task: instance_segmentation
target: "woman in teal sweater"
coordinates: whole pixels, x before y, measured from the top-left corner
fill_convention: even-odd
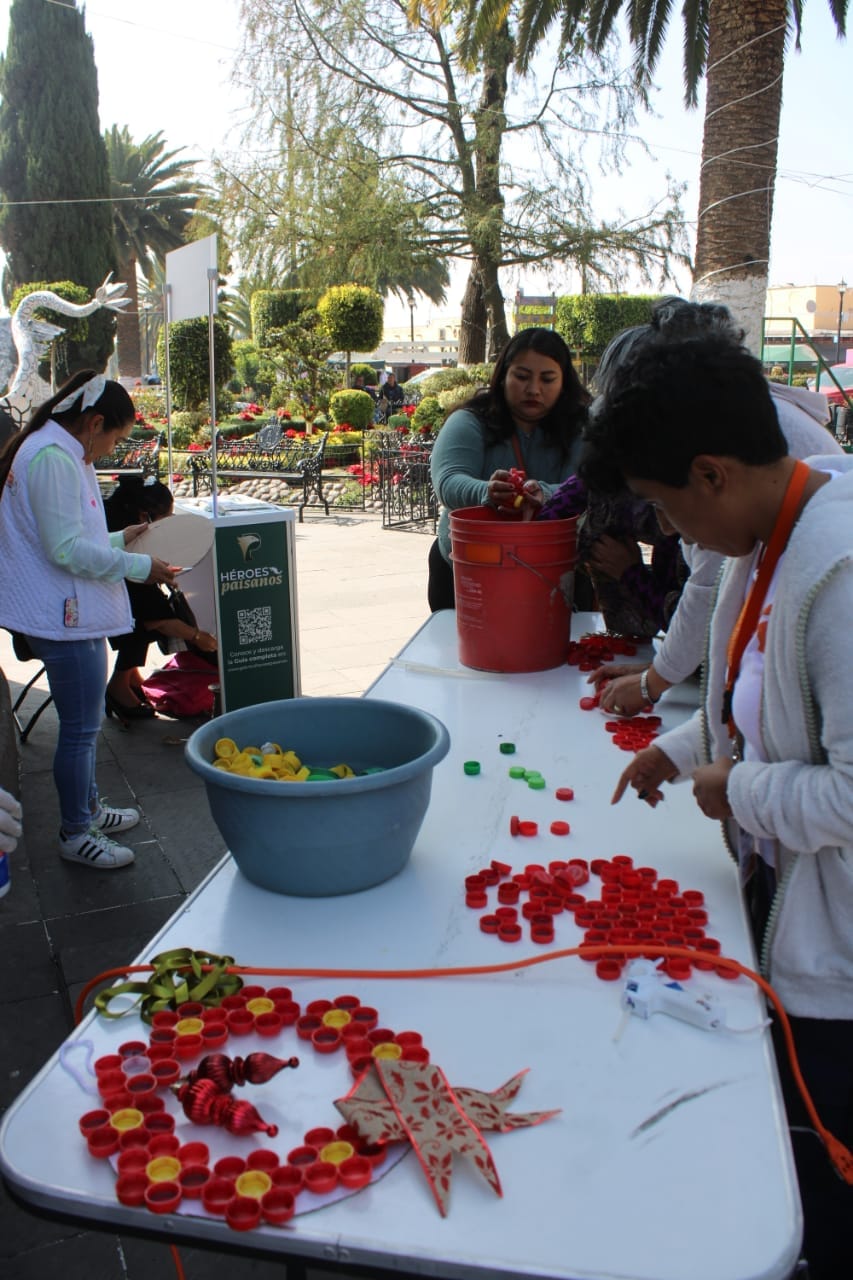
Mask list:
[[[488,503],[498,508],[512,502],[516,492],[509,475],[512,468],[526,472],[525,498],[537,508],[556,486],[575,472],[581,445],[581,433],[590,399],[572,364],[570,349],[555,331],[534,327],[517,333],[498,358],[490,384],[448,417],[432,449],[431,480],[442,507],[437,540],[430,549],[428,598],[431,611],[454,607],[449,520],[449,511]]]

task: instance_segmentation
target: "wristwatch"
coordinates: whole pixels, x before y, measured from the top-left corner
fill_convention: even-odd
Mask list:
[[[640,689],[641,695],[646,703],[656,704],[659,699],[652,696],[648,686],[648,676],[651,668],[647,668],[642,671],[640,678]]]

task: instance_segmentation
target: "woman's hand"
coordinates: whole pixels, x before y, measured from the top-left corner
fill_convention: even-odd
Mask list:
[[[641,672],[621,676],[606,683],[601,692],[599,705],[602,710],[617,715],[630,717],[639,714],[647,705],[647,700],[643,697],[640,687]]]
[[[516,495],[516,489],[508,470],[495,470],[488,481],[487,500],[490,504],[498,507],[503,506],[513,506]]]
[[[0,786],[0,851],[10,853],[16,848],[18,839],[22,833],[21,821],[22,813],[20,803],[8,792]]]
[[[218,643],[216,637],[211,633],[199,630],[190,637],[190,642],[197,648],[206,653],[212,653],[217,651],[218,647]]]
[[[533,520],[544,502],[544,494],[538,480],[527,480],[524,484],[522,494],[522,502],[520,508],[523,521]]]
[[[701,810],[707,817],[720,820],[732,816],[732,811],[727,798],[727,786],[729,775],[734,765],[733,759],[726,757],[720,757],[713,764],[701,766],[693,773],[693,794]]]
[[[672,780],[677,774],[676,767],[667,755],[657,746],[653,745],[637,753],[622,774],[610,802],[615,805],[622,797],[628,786],[633,787],[638,793],[638,798],[645,800],[651,807],[655,807],[664,797],[660,787],[663,782]]]
[[[149,528],[149,524],[147,523],[140,523],[127,526],[123,531],[124,542],[125,548],[144,533]]]
[[[603,533],[595,540],[587,557],[587,564],[594,572],[617,581],[629,567],[642,562],[642,554],[639,544],[632,538],[616,538]]]
[[[610,664],[599,668],[589,676],[589,681],[603,686],[600,690],[600,707],[605,711],[619,715],[630,716],[638,714],[648,707],[650,701],[642,695],[641,678],[643,671],[647,672],[646,680],[650,698],[656,702],[671,685],[658,674],[654,666],[627,664]]]
[[[145,584],[162,584],[170,586],[175,586],[175,577],[178,571],[178,567],[169,565],[165,562],[155,557],[151,557],[151,569],[149,575],[145,580]]]
[[[640,674],[647,664],[643,663],[607,663],[595,669],[588,677],[587,683],[594,684],[597,692],[601,685],[620,677]]]

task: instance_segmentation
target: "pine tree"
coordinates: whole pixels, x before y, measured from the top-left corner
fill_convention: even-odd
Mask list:
[[[72,5],[45,4],[43,0],[13,0],[10,10],[8,45],[0,64],[0,193],[4,203],[0,203],[0,244],[8,257],[4,286],[7,299],[18,285],[36,280],[71,280],[93,291],[116,265],[107,155],[99,124],[97,74],[91,37],[86,34],[83,13]]]

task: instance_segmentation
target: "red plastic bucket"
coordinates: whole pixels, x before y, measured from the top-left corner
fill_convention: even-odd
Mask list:
[[[473,507],[450,512],[450,527],[460,661],[468,667],[495,672],[530,672],[556,667],[565,662],[569,643],[576,559],[576,518],[542,521],[524,521],[511,517],[497,517],[492,507]]]

